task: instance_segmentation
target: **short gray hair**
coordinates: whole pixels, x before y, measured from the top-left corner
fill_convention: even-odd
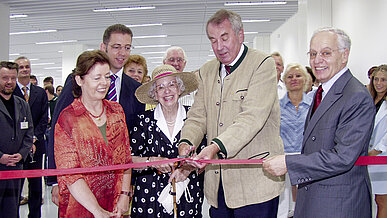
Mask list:
[[[181,51],[183,54],[185,62],[186,60],[187,62],[187,57],[185,51],[183,50],[184,49],[178,46],[173,46],[169,48],[165,51],[165,52],[163,56],[163,63],[165,63],[169,52],[172,51]]]
[[[320,28],[315,31],[312,36],[312,40],[314,38],[316,34],[323,32],[329,32],[333,33],[337,35],[337,42],[339,46],[339,49],[348,49],[348,51],[350,51],[351,45],[351,40],[349,36],[342,30],[337,28],[329,27],[322,27],[324,28]]]
[[[206,32],[208,37],[208,25],[211,24],[219,25],[220,24],[226,20],[228,20],[231,24],[233,30],[236,34],[240,33],[238,32],[243,29],[243,24],[240,15],[232,11],[224,9],[220,9],[213,15],[211,17],[207,22],[206,27]]]
[[[155,96],[156,88],[156,82],[154,81],[148,92],[148,96],[151,98],[156,100],[155,98],[156,94]],[[180,93],[183,93],[185,90],[185,86],[183,81],[179,76],[175,76],[176,81],[180,90]]]

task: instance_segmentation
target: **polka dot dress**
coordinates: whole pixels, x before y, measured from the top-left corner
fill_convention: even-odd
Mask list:
[[[132,156],[148,157],[153,156],[172,158],[178,157],[178,150],[177,143],[180,138],[180,131],[171,143],[165,134],[160,130],[156,124],[157,122],[154,118],[154,110],[142,112],[138,117],[131,132],[131,146]],[[141,171],[133,170],[133,183],[135,187],[132,205],[132,213],[131,217],[173,217],[173,215],[169,215],[157,200],[164,187],[168,185],[169,174],[159,174],[156,169],[149,168]],[[203,186],[204,174],[198,175],[193,171],[189,176],[190,181],[188,185],[188,189],[190,193],[187,198],[191,197],[188,203],[184,192],[177,204],[178,217],[202,217],[201,213],[203,200]],[[205,138],[201,144],[198,153],[206,144]]]

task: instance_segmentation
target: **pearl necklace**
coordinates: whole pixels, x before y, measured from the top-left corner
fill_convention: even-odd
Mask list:
[[[175,120],[171,121],[167,121],[166,119],[167,126],[172,127],[175,125],[176,117]]]

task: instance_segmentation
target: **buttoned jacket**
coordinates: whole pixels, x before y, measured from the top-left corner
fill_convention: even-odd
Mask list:
[[[208,62],[199,70],[199,86],[193,106],[187,115],[187,119],[182,130],[182,139],[196,146],[200,144],[201,140],[206,133],[209,141],[216,141],[226,159],[246,159],[258,154],[269,152],[271,156],[283,154],[283,145],[280,136],[280,108],[277,93],[276,72],[273,58],[256,50],[245,47],[247,51],[239,65],[231,74],[225,77],[222,86],[220,72],[221,64],[216,58]],[[279,195],[283,187],[283,177],[273,177],[263,171],[262,166],[257,164],[243,164],[229,165],[223,164],[221,165],[207,165],[205,173],[205,183],[204,187],[205,195],[210,205],[217,207],[218,187],[221,179],[223,187],[227,206],[231,208],[235,208],[267,201]]]
[[[14,97],[15,113],[15,119],[12,118],[7,109],[0,99],[0,127],[1,131],[0,138],[0,157],[4,154],[13,154],[20,153],[24,159],[17,163],[15,167],[8,167],[0,163],[0,171],[8,170],[23,169],[23,162],[26,158],[31,148],[34,134],[32,118],[29,106],[24,100],[17,96],[13,96]],[[26,126],[21,126],[23,121]]]
[[[354,165],[359,156],[367,156],[369,143],[373,127],[375,112],[375,107],[371,96],[365,87],[348,70],[340,76],[327,93],[311,117],[311,113],[314,103],[310,107],[306,120],[302,149],[302,154],[286,156],[286,162],[291,184],[298,185],[297,199],[295,211],[295,217],[317,217],[364,218],[371,217],[371,189],[367,166]]]

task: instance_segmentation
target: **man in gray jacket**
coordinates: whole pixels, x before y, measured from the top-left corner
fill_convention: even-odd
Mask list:
[[[1,61],[0,66],[0,128],[2,132],[0,135],[0,171],[19,170],[23,169],[23,162],[29,153],[32,146],[34,132],[33,131],[33,124],[30,109],[26,101],[17,96],[13,95],[16,85],[16,80],[18,72],[18,67],[17,63]],[[7,217],[14,218],[18,217],[19,199],[20,183],[20,179],[11,179],[7,180],[0,180],[0,213],[2,217]]]

